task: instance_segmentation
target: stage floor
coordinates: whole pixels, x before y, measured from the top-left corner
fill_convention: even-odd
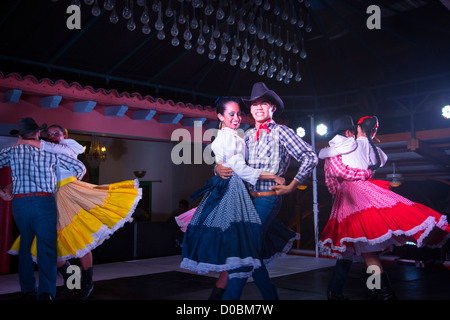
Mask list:
[[[179,268],[180,256],[164,257],[94,265],[94,282],[95,286],[93,300],[207,300],[215,283],[218,273],[213,273],[206,275],[201,275]],[[336,261],[332,259],[320,258],[290,254],[285,257],[278,259],[269,272],[273,282],[278,290],[280,300],[326,300],[326,289]],[[450,300],[450,271],[442,266],[435,265],[424,268],[396,263],[385,263],[384,268],[388,273],[393,287],[399,299],[404,300]],[[367,300],[361,266],[354,262],[345,285],[344,292],[351,300]],[[17,274],[0,276],[0,300],[20,300],[20,288]],[[242,300],[261,300],[262,298],[255,284],[250,279],[243,291]],[[62,278],[58,276],[58,285],[62,285]]]

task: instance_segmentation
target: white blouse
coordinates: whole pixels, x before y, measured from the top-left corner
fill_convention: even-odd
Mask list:
[[[74,140],[72,139],[63,139],[57,144],[41,140],[40,148],[41,150],[56,154],[63,154],[72,158],[77,159],[78,154],[84,153],[84,147]],[[56,171],[57,175],[57,181],[59,182],[67,178],[74,176],[74,173],[68,170],[64,169],[58,166]]]
[[[361,169],[367,170],[370,165],[376,164],[376,158],[375,153],[368,140],[367,137],[360,137],[356,139],[357,147],[355,151],[351,153],[342,155],[342,159],[343,163],[351,167]],[[387,156],[381,149],[377,147],[378,152],[380,156],[381,163],[380,167],[384,166],[387,161]]]
[[[340,155],[347,154],[356,150],[357,146],[357,143],[353,137],[345,137],[341,135],[337,135],[329,141],[329,147],[326,147],[320,150],[318,157],[321,159],[324,159]]]
[[[239,136],[235,130],[226,127],[220,130],[219,129],[217,136],[210,146],[215,155],[216,164],[220,162],[225,166],[230,168],[243,180],[253,185],[255,185],[260,175],[264,171],[261,169],[256,169],[248,166],[245,161],[246,147],[244,139]]]

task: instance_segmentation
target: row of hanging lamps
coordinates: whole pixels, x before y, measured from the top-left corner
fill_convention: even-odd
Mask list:
[[[308,32],[312,30],[309,13],[311,4],[310,0],[280,0],[276,1],[262,0],[243,1],[242,0],[104,0],[84,0],[84,4],[91,6],[91,13],[97,17],[101,12],[101,8],[109,12],[109,19],[111,23],[117,23],[122,19],[127,20],[127,29],[134,32],[139,26],[144,34],[150,34],[154,30],[158,39],[163,40],[168,39],[173,47],[177,47],[181,45],[187,50],[195,49],[198,54],[202,55],[206,53],[209,59],[217,59],[221,62],[228,61],[230,65],[256,72],[261,76],[266,76],[288,84],[292,81],[300,82],[302,78],[300,71],[300,61],[307,58],[304,39],[302,35],[303,31]],[[72,4],[81,6],[81,0],[72,0]]]

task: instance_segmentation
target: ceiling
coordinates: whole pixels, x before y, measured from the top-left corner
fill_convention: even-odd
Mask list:
[[[16,73],[55,80],[61,79],[96,88],[116,89],[120,92],[132,92],[204,106],[213,105],[218,96],[249,96],[254,82],[263,81],[285,101],[285,110],[281,120],[293,127],[300,125],[308,127],[312,113],[316,122],[323,121],[330,124],[334,118],[348,113],[355,118],[373,113],[380,118],[379,136],[408,132],[416,132],[449,127],[449,121],[440,115],[442,106],[450,102],[450,1],[398,0],[251,0],[167,0],[161,1],[161,16],[166,39],[160,40],[154,24],[158,22],[157,1],[147,0],[151,32],[144,35],[140,18],[144,8],[135,0],[115,0],[119,20],[116,24],[109,22],[112,12],[104,8],[105,0],[98,0],[100,15],[94,16],[91,12],[97,0],[91,6],[80,0],[80,29],[70,30],[66,24],[71,15],[65,11],[74,0],[1,0],[0,5],[0,70],[3,74]],[[252,58],[243,70],[240,66],[243,54],[242,46],[237,48],[240,55],[235,67],[229,63],[239,21],[243,21],[247,29],[238,33],[243,44],[247,35],[250,57],[253,47],[267,51],[267,62],[273,50],[277,60],[281,53],[286,71],[292,69],[293,76],[288,83],[267,76],[267,71],[262,75],[250,70]],[[186,25],[179,23],[180,15],[194,17],[194,5],[196,18],[221,31],[221,36],[216,39],[215,59],[208,58],[212,31],[205,35],[205,53],[197,54],[200,27],[192,30],[192,48],[188,50],[184,48]],[[441,156],[439,169],[449,170],[450,139],[446,131],[442,131],[431,139],[430,148],[437,149]],[[389,142],[393,157],[400,148],[412,164],[419,165],[408,145],[409,138]],[[127,30],[127,20],[122,17],[123,7],[132,3],[136,30]],[[229,49],[224,62],[219,61],[221,38],[227,29],[233,40],[225,43]],[[258,28],[258,21],[263,21],[264,39],[249,33],[249,25],[253,20]],[[370,22],[376,22],[376,12],[367,11],[371,4],[380,9],[380,29],[369,29]],[[171,31],[176,20],[180,45],[173,47]],[[287,51],[284,46],[286,39],[298,46],[299,52]],[[271,34],[276,41],[279,37],[284,43],[281,47],[269,44],[267,38]],[[218,8],[224,9],[224,19],[215,21]],[[205,17],[205,9],[208,4],[214,7],[213,13]],[[165,16],[168,8],[173,9],[178,18]],[[235,25],[227,23],[231,12],[235,18]],[[301,74],[301,81],[296,81],[297,72]],[[304,25],[298,24],[301,15]],[[277,6],[281,14],[274,14]],[[307,56],[300,56],[304,48]],[[279,35],[277,27],[283,29]],[[428,163],[422,163],[423,170]]]

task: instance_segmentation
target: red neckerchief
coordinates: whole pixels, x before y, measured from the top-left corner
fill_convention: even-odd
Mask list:
[[[271,132],[269,128],[268,127],[268,123],[272,120],[269,120],[264,123],[258,126],[256,130],[256,135],[255,140],[256,142],[259,138],[261,130],[263,130],[267,132],[268,133],[270,133]]]

